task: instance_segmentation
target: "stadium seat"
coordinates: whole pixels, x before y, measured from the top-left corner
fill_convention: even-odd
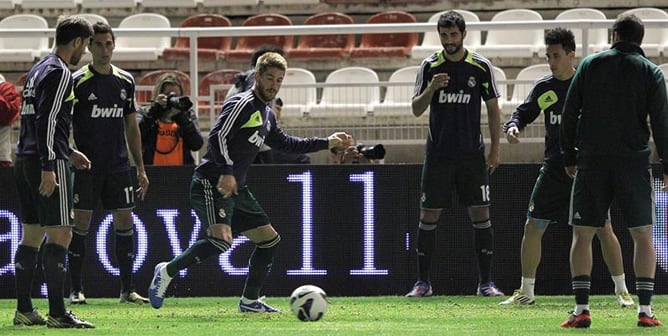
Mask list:
[[[68,9],[77,7],[77,0],[61,0],[57,1],[49,0],[21,0],[21,7],[24,9]]]
[[[0,38],[0,62],[31,62],[40,56],[42,51],[50,50],[48,36],[38,37],[33,37],[28,38],[24,37],[8,37]],[[48,23],[43,17],[32,14],[16,14],[3,18],[0,22],[0,29],[44,29],[48,28]]]
[[[136,95],[136,101],[138,106],[150,102],[153,98],[152,96],[154,87],[159,77],[163,74],[167,72],[175,73],[182,83],[184,87],[183,95],[189,95],[190,91],[190,78],[187,74],[177,70],[170,70],[163,69],[159,70],[155,70],[142,75],[137,82]]]
[[[293,43],[293,36],[240,36],[237,41],[236,46],[225,54],[225,58],[227,61],[247,64],[250,59],[252,54],[259,46],[266,45],[272,45],[280,47],[287,53],[291,48]],[[292,21],[286,16],[274,13],[267,13],[253,16],[247,19],[243,22],[242,26],[269,26],[292,25]]]
[[[300,68],[288,68],[284,76],[283,85],[279,94],[284,103],[283,108],[281,113],[281,117],[299,117],[309,114],[311,109],[317,102],[317,97],[316,80],[314,74],[308,70]],[[299,85],[299,87],[292,87],[289,85]]]
[[[203,7],[223,7],[228,6],[226,7],[235,6],[256,6],[259,4],[259,0],[202,0]]]
[[[112,1],[106,0],[80,0],[82,8],[133,8],[137,7],[137,0],[116,0]]]
[[[14,83],[14,84],[17,88],[18,89],[22,89],[25,84],[25,82],[27,78],[28,72],[25,72],[19,76]]]
[[[218,36],[216,37],[202,37],[198,38],[198,58],[206,60],[215,60],[223,56],[223,54],[231,48],[232,37],[226,36]],[[199,14],[187,18],[182,22],[181,27],[228,27],[233,25],[227,17],[217,14]],[[187,37],[177,37],[175,46],[170,48],[166,48],[163,53],[163,59],[171,61],[177,61],[188,60],[190,57],[190,39]]]
[[[164,49],[170,47],[170,36],[158,37],[141,37],[119,36],[116,41],[116,47],[113,58],[117,61],[153,61],[163,54]],[[137,13],[124,18],[119,24],[118,28],[170,28],[170,22],[168,18],[160,14],[152,13]]]
[[[512,96],[509,102],[510,108],[513,109],[518,105],[524,102],[531,89],[536,81],[546,75],[550,74],[551,72],[549,65],[545,64],[538,64],[534,65],[528,66],[519,71],[516,78],[517,81],[527,81],[524,83],[518,83],[514,84]]]
[[[320,102],[311,108],[309,116],[314,118],[321,117],[348,117],[352,116],[363,117],[372,111],[373,106],[378,102],[380,97],[379,80],[375,71],[365,67],[346,67],[330,72],[324,83],[333,85],[323,87],[322,96]]]
[[[417,44],[419,33],[384,33],[382,34],[362,34],[360,46],[352,49],[350,57],[355,58],[370,58],[405,57],[410,55],[411,49]],[[416,22],[416,18],[412,14],[401,11],[388,11],[373,15],[368,19],[367,23],[371,24],[392,23],[412,23]]]
[[[351,50],[355,44],[355,36],[351,34],[331,35],[328,34],[324,35],[301,35],[296,48],[290,50],[287,55],[289,60],[303,60],[340,59],[349,55]],[[304,21],[304,25],[350,24],[354,23],[352,17],[346,14],[335,12],[330,12],[326,13],[322,13],[311,16]]]
[[[192,8],[197,7],[197,0],[141,0],[142,6],[146,8],[156,7],[160,7],[164,8],[167,7],[188,8]]]
[[[200,111],[200,116],[203,116],[207,114],[201,112],[207,111],[209,116],[208,120],[214,120],[216,111],[219,111],[230,87],[232,87],[235,81],[235,75],[241,72],[241,70],[233,69],[221,69],[209,73],[202,77],[199,84],[198,103],[198,107]]]
[[[511,30],[503,29],[495,29],[487,32],[486,42],[477,49],[483,55],[489,58],[496,57],[531,57],[544,53],[544,29],[515,29]],[[527,9],[510,9],[498,13],[492,17],[491,22],[535,21],[543,21],[542,17],[538,12]]]
[[[575,8],[566,10],[558,14],[555,20],[582,20],[586,21],[599,20],[607,20],[607,19],[604,13],[597,9],[587,8]],[[588,29],[588,49],[586,54],[590,54],[596,52],[609,48],[608,30],[603,28],[599,29]],[[572,30],[575,36],[576,46],[576,56],[583,56],[583,50],[582,41],[583,43],[582,29],[573,28]]]
[[[668,29],[665,27],[661,27],[651,28],[645,27],[645,32],[641,47],[644,51],[646,56],[651,57],[658,57],[661,53],[668,54],[665,50],[668,48]],[[656,8],[634,8],[621,13],[624,14],[633,14],[642,20],[668,20],[668,13],[662,9]]]
[[[415,82],[420,66],[408,66],[399,69],[393,72],[388,79],[388,83],[383,102],[374,104],[373,111],[375,116],[392,115],[411,115],[412,111],[411,104],[415,89]]]
[[[414,46],[411,50],[411,57],[415,59],[423,59],[435,52],[443,49],[437,29],[436,25],[440,16],[448,11],[448,10],[433,14],[428,21],[429,23],[433,23],[433,29],[425,33],[421,44]],[[481,32],[478,30],[471,30],[467,28],[467,34],[464,42],[465,48],[472,51],[476,51],[481,44]],[[475,13],[465,10],[456,9],[455,11],[461,14],[467,23],[472,22],[480,22],[479,17]]]

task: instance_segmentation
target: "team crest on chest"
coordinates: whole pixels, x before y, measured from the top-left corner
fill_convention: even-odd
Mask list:
[[[226,218],[226,213],[224,209],[222,208],[220,209],[219,210],[219,217],[222,218]]]
[[[475,77],[471,76],[471,78],[470,76],[467,82],[468,87],[472,88],[476,86],[476,81]]]
[[[127,98],[127,93],[125,89],[121,89],[120,94],[121,101],[122,100],[126,100]]]

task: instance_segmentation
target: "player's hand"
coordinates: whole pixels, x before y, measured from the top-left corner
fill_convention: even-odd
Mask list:
[[[328,139],[329,143],[328,144],[328,149],[336,148],[340,149],[344,149],[348,147],[353,145],[353,137],[345,132],[336,132],[329,136]]]
[[[488,155],[486,163],[487,165],[488,170],[488,174],[492,174],[500,164],[501,159],[500,158],[500,151],[498,147],[499,146],[492,146]]]
[[[87,157],[86,155],[81,152],[77,150],[73,150],[73,152],[69,155],[68,160],[71,165],[76,169],[91,169],[91,162]]]
[[[447,73],[438,73],[433,76],[431,81],[429,84],[432,88],[434,91],[448,86],[450,78],[449,74]]]
[[[577,173],[577,166],[573,165],[574,166],[566,166],[565,169],[567,175],[571,178],[575,178],[575,177]],[[664,181],[666,180],[666,176],[664,176]]]
[[[146,173],[145,170],[138,170],[137,174],[138,184],[139,186],[137,190],[137,194],[139,199],[143,201],[144,200],[148,190],[149,185],[149,181]]]
[[[54,191],[56,187],[59,187],[55,172],[53,171],[42,171],[41,176],[41,181],[38,190],[40,195],[46,197],[50,197]]]
[[[506,138],[509,144],[515,144],[520,143],[520,134],[519,130],[517,126],[512,126],[510,127],[509,127],[506,133]]]
[[[221,175],[217,184],[217,190],[222,194],[224,198],[229,198],[233,195],[238,195],[238,191],[236,178],[232,175]]]

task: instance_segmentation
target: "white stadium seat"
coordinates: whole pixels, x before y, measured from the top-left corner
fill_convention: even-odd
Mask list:
[[[425,33],[421,44],[413,47],[411,51],[411,58],[418,59],[424,59],[433,53],[442,49],[442,47],[436,26],[437,22],[441,15],[448,11],[442,11],[431,16],[428,21],[429,23],[433,23],[433,29]],[[476,51],[481,44],[481,31],[477,30],[471,30],[467,28],[467,35],[463,43],[468,50]],[[467,23],[472,22],[480,22],[479,17],[474,13],[469,11],[456,9],[455,11],[461,14]]]
[[[365,67],[344,67],[330,73],[325,80],[325,84],[334,84],[334,86],[324,86],[321,100],[317,105],[312,107],[309,116],[315,118],[319,117],[342,116],[366,116],[372,109],[373,105],[379,101],[379,80],[375,71]]]
[[[544,33],[543,29],[495,29],[487,32],[487,37],[485,43],[477,49],[481,54],[489,58],[496,57],[532,57],[535,55],[544,53]],[[492,17],[491,22],[506,22],[543,21],[542,17],[537,11],[526,9],[510,9],[498,13]]]
[[[281,113],[281,117],[300,117],[309,113],[312,106],[316,105],[317,101],[316,79],[313,73],[308,70],[300,68],[288,68],[284,76],[283,85],[279,94],[284,103],[283,108]],[[307,85],[303,87],[291,87],[288,85]]]
[[[42,51],[49,50],[49,39],[46,35],[42,37],[12,37],[0,38],[0,61],[5,62],[31,62],[40,57]],[[48,23],[43,17],[31,14],[15,14],[0,20],[0,29],[44,29],[48,28]]]
[[[82,8],[133,8],[137,7],[137,0],[115,0],[111,1],[107,0],[80,0]]]
[[[156,7],[160,7],[164,8],[166,7],[189,8],[193,8],[197,7],[197,0],[141,0],[142,6],[146,8]]]
[[[583,20],[587,21],[598,20],[605,20],[607,19],[604,13],[599,10],[590,8],[575,8],[566,10],[558,14],[555,20]],[[599,29],[588,29],[588,49],[586,54],[589,54],[607,49],[610,47],[608,35],[608,29],[601,28]],[[582,29],[571,28],[575,36],[576,46],[576,56],[583,56],[583,42]]]
[[[116,42],[116,48],[114,52],[114,59],[117,61],[149,61],[156,60],[161,56],[164,49],[170,47],[171,41],[170,36],[160,37],[140,37],[118,36]],[[119,24],[118,28],[170,28],[170,22],[168,18],[160,14],[152,13],[138,13],[124,18]]]
[[[399,69],[393,72],[388,79],[388,83],[384,98],[382,102],[375,103],[373,107],[374,116],[397,115],[412,115],[411,103],[414,93],[416,77],[420,67],[418,66],[408,66]]]
[[[534,82],[546,75],[550,74],[551,72],[548,64],[536,64],[524,68],[517,74],[516,80],[529,81],[529,82],[514,85],[512,97],[509,103],[510,107],[513,109],[520,104],[523,103],[534,84]]]

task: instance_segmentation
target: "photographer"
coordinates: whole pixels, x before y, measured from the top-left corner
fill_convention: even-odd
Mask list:
[[[198,151],[203,145],[203,141],[191,99],[183,94],[183,85],[174,73],[165,73],[157,81],[153,94],[153,101],[148,109],[141,108],[138,115],[142,141],[144,163],[148,165],[190,165],[195,163],[190,151]]]

